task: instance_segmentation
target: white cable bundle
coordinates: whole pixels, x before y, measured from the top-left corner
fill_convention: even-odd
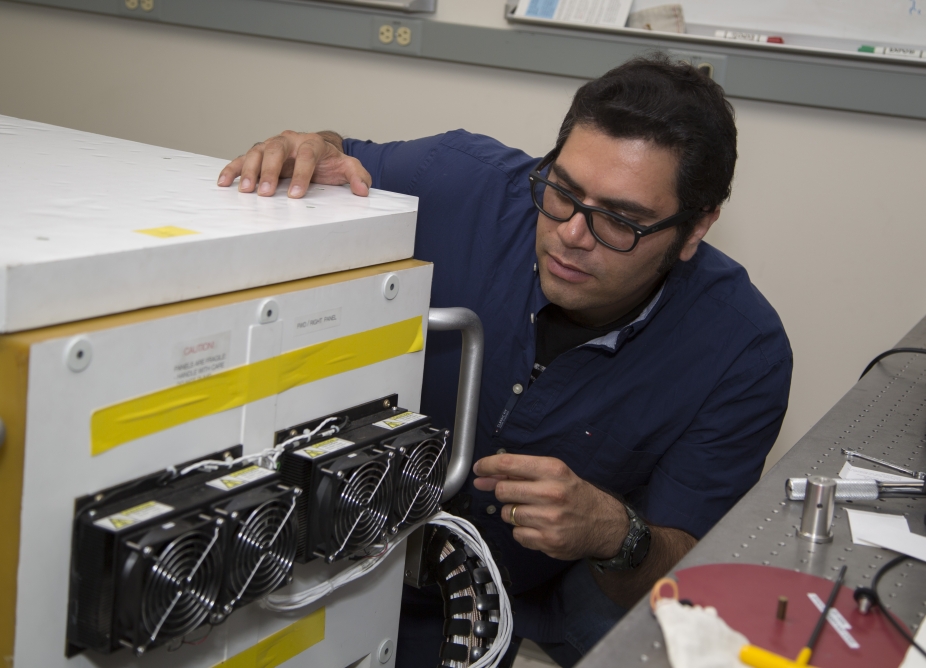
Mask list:
[[[510,604],[500,573],[489,548],[474,525],[459,517],[441,511],[427,521],[427,523],[446,527],[456,534],[473,550],[489,571],[498,593],[500,618],[498,633],[485,655],[470,666],[470,668],[495,668],[502,660],[510,644],[513,627],[513,622]]]
[[[264,459],[265,468],[275,469],[277,460],[287,445],[302,439],[311,439],[325,426],[338,418],[330,417],[321,422],[314,430],[305,429],[302,433],[290,438],[271,448],[267,448],[259,453],[223,460],[201,460],[179,471],[178,476],[183,476],[195,470],[213,471],[219,468],[230,468],[245,463],[260,462]],[[323,437],[333,435],[339,432],[338,426],[334,426],[322,434]]]
[[[448,528],[461,538],[466,545],[472,549],[489,570],[499,595],[500,616],[498,633],[487,653],[469,668],[494,668],[500,663],[511,641],[513,623],[509,599],[503,585],[501,576],[487,545],[474,525],[463,519],[442,511],[424,522]],[[365,575],[376,568],[419,524],[404,531],[380,554],[359,561],[327,581],[295,594],[283,595],[269,595],[260,602],[261,607],[276,612],[292,612],[308,606],[345,585]]]

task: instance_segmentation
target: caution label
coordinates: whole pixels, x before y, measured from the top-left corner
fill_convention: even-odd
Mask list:
[[[390,430],[392,430],[403,426],[426,418],[426,416],[412,412],[405,412],[372,424],[375,426]]]
[[[114,531],[120,530],[162,515],[172,511],[173,507],[154,501],[150,501],[127,509],[94,522],[95,525]]]
[[[322,455],[340,450],[346,447],[354,445],[356,443],[335,437],[320,442],[303,449],[297,451],[296,454],[310,459],[316,458]]]
[[[209,481],[205,484],[223,491],[228,491],[236,488],[248,483],[273,475],[274,471],[255,465],[234,472],[224,476]]]

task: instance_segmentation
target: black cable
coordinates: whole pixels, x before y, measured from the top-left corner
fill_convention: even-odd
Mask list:
[[[891,355],[901,353],[909,353],[926,354],[926,349],[920,348],[913,348],[904,347],[900,348],[896,348],[888,350],[880,354],[871,361],[866,367],[859,378],[860,380],[872,369],[874,365],[884,358]]]
[[[855,596],[856,601],[860,602],[864,598],[869,600],[872,606],[877,607],[889,622],[905,640],[926,658],[926,650],[917,643],[904,626],[897,622],[894,617],[882,604],[877,588],[882,576],[890,570],[904,561],[912,558],[906,555],[899,555],[899,556],[884,564],[877,572],[874,577],[870,588],[860,587],[856,589]]]

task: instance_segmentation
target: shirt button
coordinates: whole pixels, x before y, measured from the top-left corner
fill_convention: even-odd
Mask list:
[[[513,392],[518,395],[522,393],[523,391],[523,386],[520,384],[515,384],[512,389]]]
[[[504,448],[500,448],[497,450],[497,454],[500,455],[508,453],[506,452],[508,451]]]
[[[538,264],[535,262],[533,266],[533,270],[535,274],[536,273],[538,269]]]
[[[535,315],[536,314],[532,313],[530,315],[530,320],[532,324],[535,322]]]
[[[486,513],[490,515],[496,514],[495,513],[497,509],[495,505],[489,505],[486,509]]]

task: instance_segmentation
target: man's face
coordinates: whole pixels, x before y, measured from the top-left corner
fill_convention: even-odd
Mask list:
[[[661,278],[660,270],[666,252],[673,244],[677,232],[674,228],[643,237],[632,252],[617,252],[598,243],[591,233],[582,214],[578,213],[562,224],[539,213],[536,238],[538,266],[542,289],[549,300],[567,311],[575,321],[589,325],[602,325],[621,317],[649,294]],[[592,127],[580,125],[574,128],[550,170],[549,179],[570,191],[586,204],[611,210],[643,225],[651,224],[678,212],[675,184],[678,160],[672,152],[645,139],[623,139],[611,137]],[[689,259],[696,247],[696,242],[688,254],[688,244],[682,249],[681,259]]]

